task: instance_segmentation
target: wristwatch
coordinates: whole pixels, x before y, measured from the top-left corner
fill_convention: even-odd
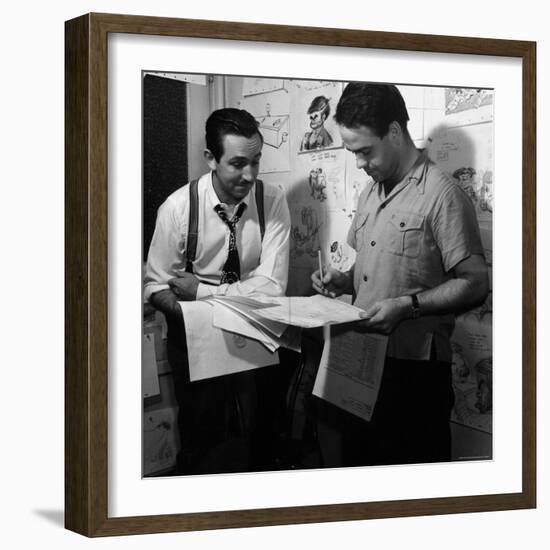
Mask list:
[[[412,301],[411,318],[414,319],[418,319],[420,316],[420,306],[417,295],[412,293],[411,297]]]

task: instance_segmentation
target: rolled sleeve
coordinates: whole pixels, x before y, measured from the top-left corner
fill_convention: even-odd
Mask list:
[[[158,210],[155,229],[148,254],[144,282],[144,300],[148,301],[152,294],[168,287],[167,281],[176,275],[176,270],[181,268],[183,264],[182,255],[184,237],[181,233],[180,226],[175,216],[175,207],[171,201],[167,200]]]
[[[480,236],[479,226],[472,201],[458,185],[449,185],[438,199],[434,213],[432,224],[435,239],[440,250],[445,271],[449,273],[458,263],[474,254],[484,254]]]

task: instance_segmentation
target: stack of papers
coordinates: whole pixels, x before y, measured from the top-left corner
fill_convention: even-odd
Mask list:
[[[269,297],[211,296],[202,300],[179,303],[182,310],[185,326],[191,381],[245,371],[279,363],[277,350],[282,347],[301,352],[301,329],[358,321],[363,310],[339,301],[318,295],[311,297]]]
[[[238,334],[256,340],[265,346],[271,353],[281,347],[288,348],[300,352],[300,330],[286,323],[263,317],[259,313],[264,308],[269,308],[278,304],[266,303],[259,300],[243,297],[212,297],[205,300],[213,306],[213,325],[217,328]]]
[[[311,328],[358,321],[363,310],[343,302],[319,295],[309,297],[269,297],[213,296],[203,300],[214,306],[213,323],[215,327],[254,339],[262,343],[268,350],[273,351],[282,346],[300,352],[299,342],[300,334],[298,328]]]
[[[359,321],[364,310],[336,299],[332,299],[321,295],[316,295],[309,297],[297,297],[269,298],[261,301],[264,303],[262,309],[256,309],[256,314],[262,318],[285,324],[306,328],[312,328],[337,324]]]

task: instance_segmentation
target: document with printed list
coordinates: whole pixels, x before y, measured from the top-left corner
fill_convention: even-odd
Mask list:
[[[313,390],[313,394],[365,420],[370,421],[377,399],[383,372],[388,337],[384,335],[357,331],[348,325],[331,326],[324,329],[325,342],[321,360]]]

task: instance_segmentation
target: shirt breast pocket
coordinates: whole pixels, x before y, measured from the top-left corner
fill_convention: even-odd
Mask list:
[[[368,218],[368,213],[358,213],[354,222],[352,229],[354,233],[353,236],[355,245],[355,249],[358,253],[363,247],[364,243],[366,239],[365,231],[366,229],[365,225]]]
[[[411,258],[415,258],[419,256],[424,236],[424,228],[425,216],[412,212],[398,211],[392,215],[387,224],[386,231],[385,247],[388,252],[397,255]]]

